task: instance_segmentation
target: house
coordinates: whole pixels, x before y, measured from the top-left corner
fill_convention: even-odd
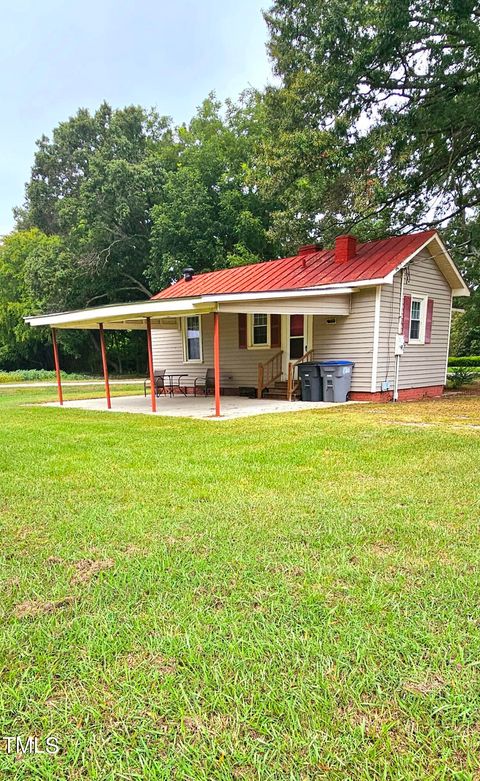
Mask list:
[[[441,394],[446,378],[452,296],[469,295],[468,290],[437,233],[430,231],[360,244],[351,236],[338,236],[334,250],[324,250],[314,244],[301,247],[294,257],[196,275],[189,274],[154,297],[157,301],[195,300],[206,303],[214,302],[220,314],[220,343],[222,386],[234,393],[242,386],[258,386],[258,365],[268,366],[281,353],[275,378],[269,384],[288,381],[288,366],[307,357],[311,360],[348,359],[354,360],[351,399],[380,400],[392,398],[396,389],[400,399]],[[201,375],[205,366],[213,366],[213,314],[178,319],[153,333],[154,365]],[[399,327],[404,341],[397,338]]]
[[[112,328],[147,328],[151,371],[167,367],[169,372],[187,373],[190,379],[203,376],[207,367],[215,367],[217,414],[220,409],[220,392],[236,394],[243,389],[254,389],[258,396],[273,395],[294,398],[298,390],[296,367],[305,360],[348,359],[355,362],[350,399],[381,401],[441,395],[445,384],[453,296],[469,296],[469,291],[437,232],[433,230],[359,244],[352,235],[338,236],[333,249],[323,249],[317,244],[302,245],[295,256],[196,275],[188,268],[181,279],[154,296],[150,301],[101,307],[82,311],[27,318],[31,325],[49,325],[53,328],[99,328],[104,349],[103,329]]]

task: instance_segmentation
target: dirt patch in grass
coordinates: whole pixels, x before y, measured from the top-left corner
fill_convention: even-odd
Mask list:
[[[83,584],[87,583],[102,571],[112,568],[115,563],[113,559],[96,560],[88,559],[83,559],[78,561],[74,564],[75,572],[71,579],[71,584],[73,585],[83,583]]]
[[[20,584],[20,578],[19,578],[15,576],[8,579],[4,582],[3,587],[4,589],[8,591],[12,591],[17,588]]]
[[[364,710],[359,708],[352,704],[344,708],[339,711],[340,719],[353,727],[359,727],[363,729],[366,734],[372,737],[377,737],[385,731],[394,729],[399,722],[399,717],[398,713],[392,713],[390,710],[371,706]]]
[[[418,695],[425,696],[429,694],[435,693],[441,690],[445,687],[445,681],[438,675],[431,675],[420,681],[408,681],[403,683],[403,687],[404,691]]]
[[[63,559],[61,557],[57,556],[51,556],[47,558],[46,562],[48,566],[52,566],[65,563]]]
[[[197,717],[185,717],[183,720],[183,726],[187,732],[193,735],[198,735],[204,731],[204,726],[201,720]]]
[[[126,655],[125,662],[129,669],[135,669],[143,665],[149,666],[155,669],[162,675],[170,675],[175,673],[177,669],[176,661],[158,654],[152,654],[146,653],[139,651],[141,652],[132,652]]]
[[[121,551],[124,555],[129,556],[146,556],[149,552],[144,548],[142,548],[134,544],[129,544],[123,547],[122,547]]]
[[[69,606],[75,602],[75,598],[72,596],[68,596],[59,600],[53,601],[48,601],[44,602],[40,601],[28,600],[17,605],[14,609],[13,614],[18,618],[31,617],[35,617],[52,613]]]
[[[385,541],[380,540],[374,543],[370,546],[370,550],[375,556],[380,557],[387,557],[395,554],[397,551],[394,546]]]
[[[268,565],[266,570],[274,574],[282,574],[290,577],[297,578],[302,578],[305,574],[305,569],[301,567],[292,564],[288,564],[280,563],[281,564]]]

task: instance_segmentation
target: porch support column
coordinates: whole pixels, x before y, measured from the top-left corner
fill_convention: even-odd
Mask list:
[[[60,371],[59,358],[58,347],[56,335],[56,329],[52,327],[51,329],[54,361],[56,376],[58,392],[58,396],[59,404],[63,406],[63,396]]]
[[[111,402],[108,369],[105,342],[103,323],[99,323],[99,329],[100,341],[102,360],[103,372],[105,384],[105,389],[107,404],[107,408],[111,410]]]
[[[221,412],[220,409],[220,389],[221,385],[220,380],[220,355],[219,332],[219,313],[214,311],[214,374],[215,378],[214,380],[215,402],[215,417],[220,417]]]
[[[156,399],[156,393],[154,372],[153,359],[152,337],[151,326],[151,320],[148,316],[146,319],[147,335],[148,359],[149,375],[150,379],[151,399],[151,406],[152,412],[156,412],[157,408]]]

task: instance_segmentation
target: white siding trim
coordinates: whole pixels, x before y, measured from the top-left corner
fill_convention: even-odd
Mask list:
[[[450,309],[449,324],[448,333],[447,348],[447,352],[445,366],[445,373],[444,386],[447,382],[448,368],[448,363],[450,346],[451,334],[452,319],[453,307],[453,290],[451,296]]]
[[[375,302],[374,319],[373,345],[372,358],[371,390],[372,393],[376,392],[378,358],[379,342],[380,322],[381,304],[381,287],[379,284],[376,288]]]
[[[435,240],[441,251],[445,267],[445,272],[442,268],[442,263],[437,258],[439,257],[438,253],[430,253],[437,266],[444,275],[448,283],[453,290],[453,295],[466,297],[470,296],[470,292],[454,263],[448,251],[437,233],[426,241],[384,278],[384,283],[392,283],[394,277],[401,269],[406,267],[418,254]],[[457,287],[453,286],[457,283]],[[450,274],[450,279],[447,278]]]
[[[187,364],[203,364],[203,339],[202,316],[200,315],[193,314],[182,318],[181,319],[182,345],[183,349],[183,361]],[[192,359],[188,358],[187,329],[187,325],[188,317],[198,317],[199,323],[199,335],[200,359]]]

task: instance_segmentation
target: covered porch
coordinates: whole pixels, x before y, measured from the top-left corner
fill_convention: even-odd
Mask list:
[[[167,395],[157,399],[157,405],[156,414],[167,417],[176,417],[209,420],[228,420],[265,414],[294,412],[319,409],[325,409],[336,405],[326,402],[290,402],[281,400],[265,399],[251,399],[235,396],[222,396],[221,405],[221,415],[217,417],[215,407],[215,398],[211,396],[191,396],[185,397],[177,395],[171,397]],[[121,413],[148,414],[155,414],[152,410],[150,400],[143,396],[112,396],[109,411]],[[63,402],[63,407],[69,409],[79,409],[89,411],[105,411],[105,401],[102,397],[93,399],[82,399]],[[50,402],[46,406],[58,407],[60,402]]]
[[[157,299],[26,318],[31,326],[50,326],[58,388],[58,405],[128,412],[151,413],[187,417],[231,417],[314,408],[314,403],[294,402],[296,386],[295,365],[313,357],[313,319],[315,315],[346,317],[350,311],[350,289],[328,286],[324,289],[303,290],[301,296],[290,292],[205,296],[171,300]],[[99,335],[105,386],[105,401],[93,400],[64,403],[60,371],[61,358],[57,334],[60,329],[96,329]],[[109,380],[106,331],[118,329],[146,331],[148,349],[149,409],[145,397],[112,399]],[[210,395],[191,397],[191,393],[157,394],[156,371],[162,370],[187,377],[193,382],[208,369],[213,379]],[[275,386],[283,382],[282,394],[275,393]],[[253,396],[257,398],[240,398],[242,390]],[[248,328],[242,344],[242,327]],[[168,342],[172,348],[163,349]],[[277,332],[274,340],[274,326]]]

